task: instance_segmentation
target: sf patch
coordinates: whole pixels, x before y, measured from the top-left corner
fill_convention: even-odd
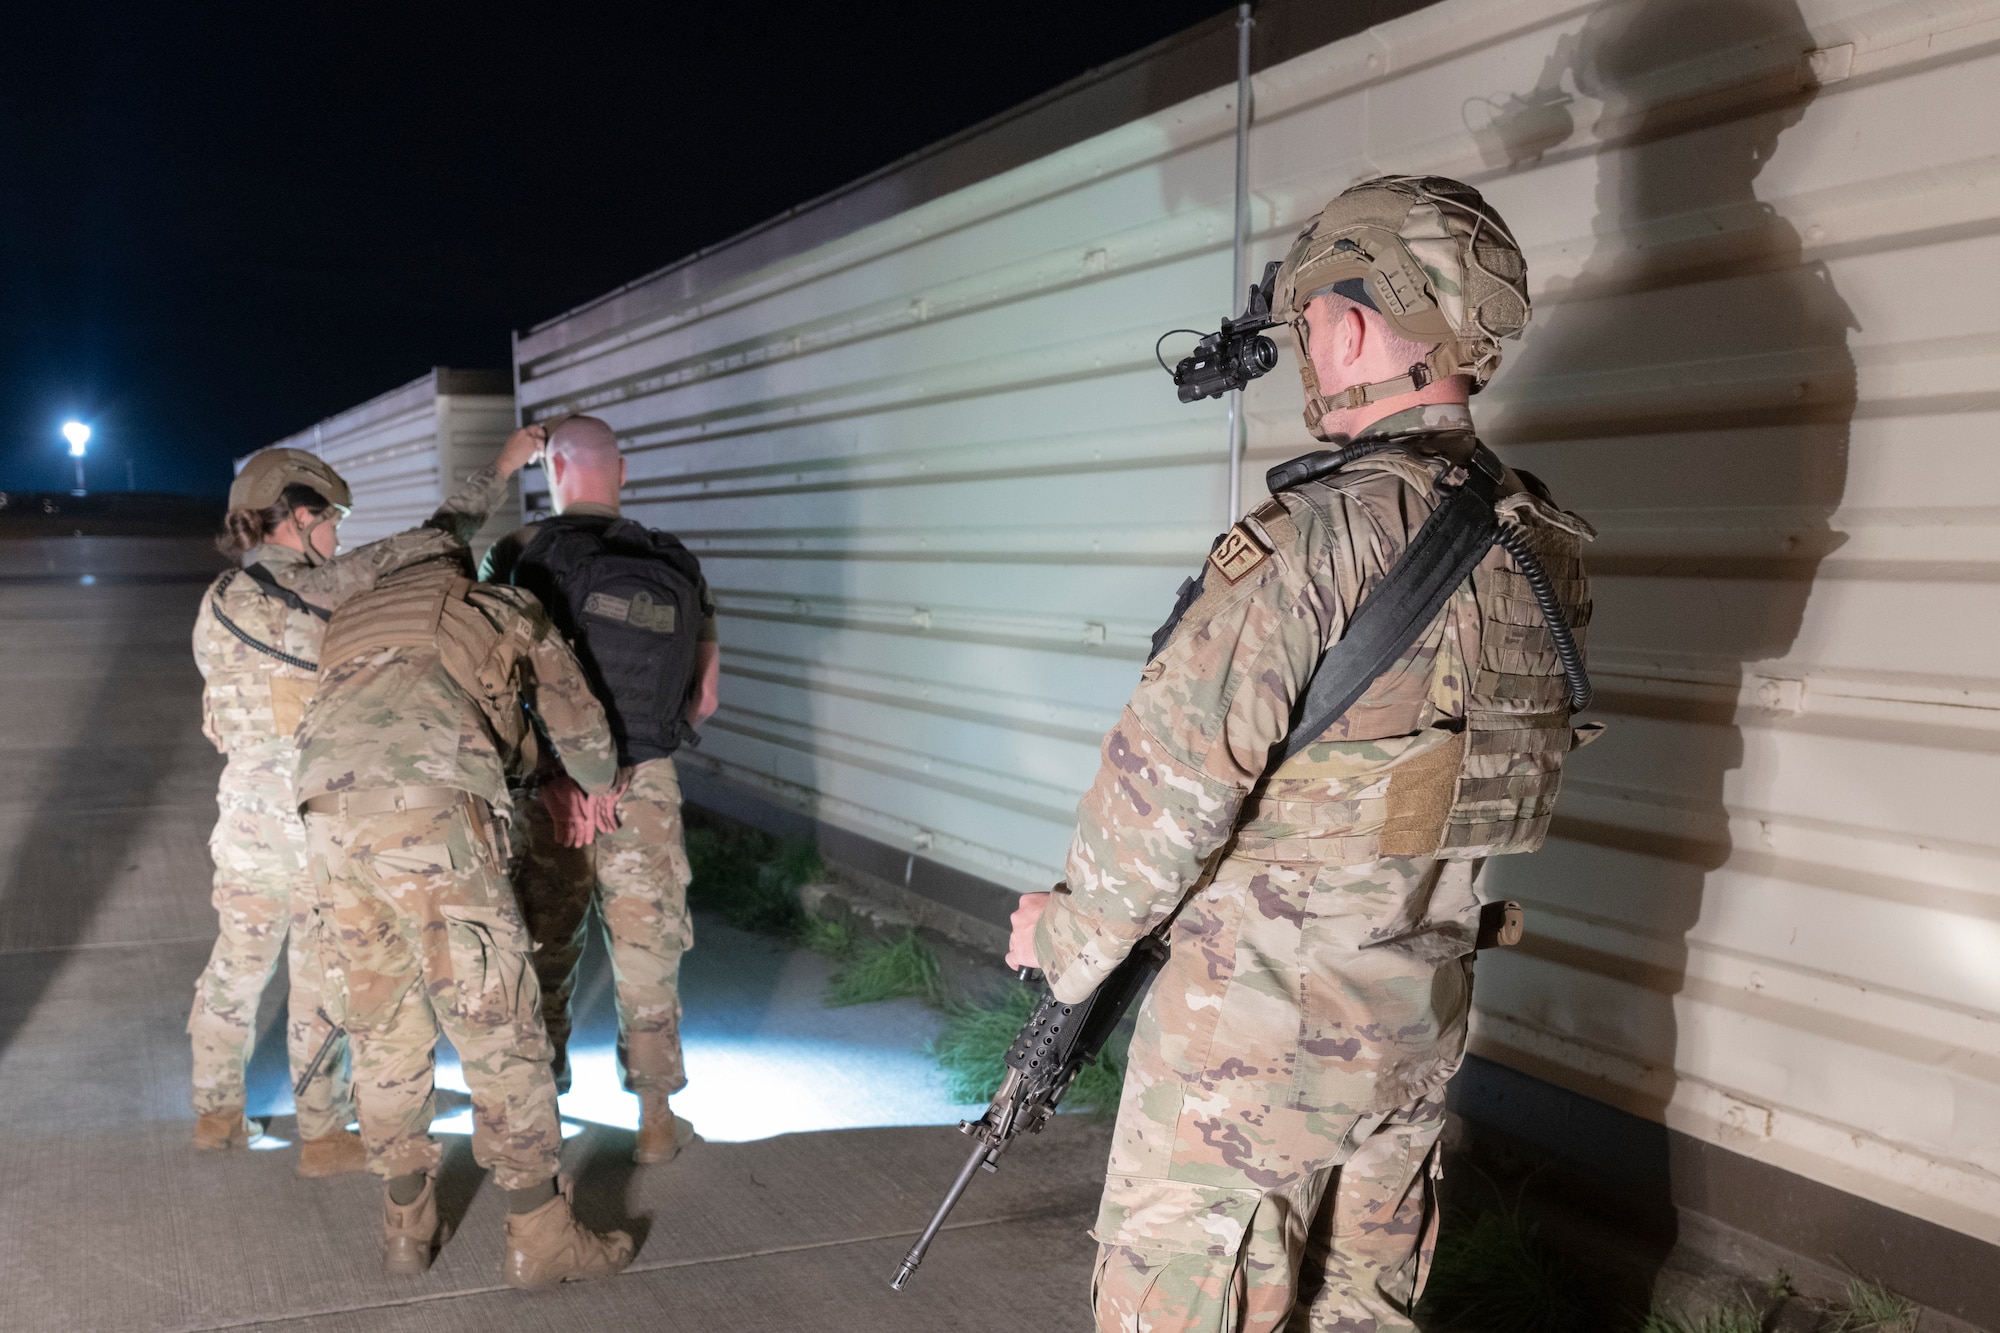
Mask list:
[[[1233,584],[1260,565],[1270,553],[1243,524],[1238,524],[1227,533],[1211,552],[1209,562],[1224,579]]]

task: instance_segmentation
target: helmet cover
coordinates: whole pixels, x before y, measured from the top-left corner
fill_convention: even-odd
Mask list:
[[[266,509],[278,502],[286,486],[301,485],[315,490],[344,513],[352,509],[352,496],[349,486],[330,465],[311,453],[294,448],[272,447],[257,451],[249,456],[235,478],[228,495],[228,509]]]
[[[1469,374],[1475,392],[1487,383],[1500,363],[1499,341],[1517,336],[1530,319],[1525,260],[1509,230],[1476,189],[1440,176],[1386,176],[1359,183],[1340,194],[1301,231],[1279,271],[1273,293],[1273,314],[1293,327],[1308,404],[1305,420],[1317,437],[1326,412],[1370,401],[1368,390],[1397,387],[1402,392],[1449,375]],[[1411,380],[1351,388],[1330,399],[1321,392],[1308,350],[1304,309],[1311,300],[1332,291],[1376,311],[1399,335],[1433,349]]]

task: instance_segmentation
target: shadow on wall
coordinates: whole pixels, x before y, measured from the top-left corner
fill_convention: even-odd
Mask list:
[[[1572,794],[1543,853],[1491,863],[1486,891],[1616,922],[1637,937],[1630,957],[1532,933],[1517,958],[1493,961],[1505,1018],[1571,1039],[1582,1057],[1639,1071],[1615,1099],[1657,1123],[1676,1088],[1676,995],[1686,986],[1687,934],[1699,920],[1708,877],[1733,855],[1724,788],[1745,751],[1734,697],[1759,663],[1791,651],[1821,560],[1842,542],[1828,522],[1843,493],[1856,378],[1845,340],[1854,320],[1820,264],[1804,260],[1800,236],[1757,196],[1756,179],[1815,94],[1804,72],[1813,40],[1791,0],[1645,0],[1602,7],[1558,51],[1532,91],[1493,102],[1491,123],[1475,131],[1493,166],[1519,166],[1555,149],[1589,101],[1600,103],[1595,247],[1578,276],[1543,293],[1535,333],[1511,374],[1497,442],[1530,446],[1562,502],[1597,521],[1603,537],[1586,555],[1597,599],[1589,649],[1602,677],[1596,709],[1612,730],[1573,766]],[[1675,1232],[1664,1128],[1648,1162],[1606,1152],[1601,1184],[1627,1199],[1642,1198],[1650,1232],[1670,1246]],[[1501,1037],[1496,1055],[1528,1073],[1560,1073]],[[1552,1124],[1544,1147],[1574,1159],[1580,1147]]]

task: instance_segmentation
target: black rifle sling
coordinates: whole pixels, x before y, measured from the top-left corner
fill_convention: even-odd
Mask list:
[[[224,612],[218,597],[211,597],[211,610],[216,620],[236,638],[251,648],[295,668],[316,673],[319,669],[319,663],[289,654],[256,638],[238,625]],[[243,570],[265,590],[287,604],[312,613],[322,619],[330,619],[330,613],[306,603],[293,592],[278,585],[268,571],[254,565]]]
[[[298,611],[311,615],[323,621],[330,621],[331,612],[308,602],[295,592],[281,585],[270,571],[260,564],[252,564],[243,570],[267,594]]]
[[[1415,641],[1498,539],[1498,520],[1494,507],[1501,465],[1482,444],[1467,465],[1468,481],[1448,491],[1407,547],[1349,620],[1343,635],[1322,657],[1293,714],[1294,723],[1276,761],[1283,763],[1319,739]]]

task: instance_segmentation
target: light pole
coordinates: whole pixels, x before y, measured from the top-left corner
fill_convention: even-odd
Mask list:
[[[81,496],[86,494],[84,464],[86,447],[92,433],[90,427],[80,422],[70,421],[62,425],[61,432],[69,446],[69,452],[75,462],[75,488],[73,494]]]

